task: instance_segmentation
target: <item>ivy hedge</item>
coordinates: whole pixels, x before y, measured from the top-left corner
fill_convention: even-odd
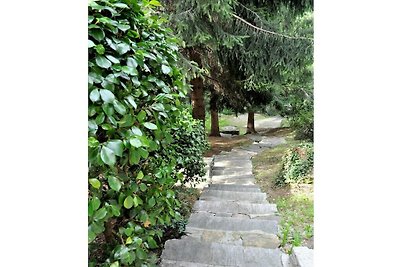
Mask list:
[[[172,35],[170,30],[164,27],[165,19],[159,16],[155,10],[161,4],[155,0],[98,0],[89,2],[88,30],[89,68],[88,95],[89,99],[88,114],[88,161],[89,167],[88,222],[89,266],[147,266],[155,264],[156,258],[152,250],[158,249],[164,228],[182,219],[179,210],[180,204],[175,196],[174,185],[177,181],[190,180],[202,175],[202,153],[207,146],[202,125],[195,121],[187,111],[185,100],[187,84],[181,70],[178,66],[178,41]],[[199,166],[189,171],[190,166]]]

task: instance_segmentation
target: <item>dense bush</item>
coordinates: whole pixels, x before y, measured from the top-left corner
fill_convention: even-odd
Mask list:
[[[174,183],[184,178],[184,174],[176,171],[179,166],[175,156],[182,151],[171,153],[176,129],[196,128],[197,124],[186,114],[185,107],[180,101],[184,101],[186,84],[181,71],[177,65],[177,42],[163,25],[164,20],[152,10],[161,4],[155,0],[98,0],[89,2],[89,42],[89,93],[88,121],[89,175],[88,227],[89,255],[89,266],[133,266],[154,265],[156,258],[151,250],[157,248],[166,227],[181,220],[179,209],[180,204],[173,190]],[[191,156],[191,148],[199,144],[192,142],[187,149],[187,154]]]
[[[313,182],[313,158],[314,160],[313,151],[313,143],[306,142],[298,145],[289,149],[288,150],[283,157],[283,161],[282,168],[275,181],[276,185],[281,185],[295,183],[308,183]]]
[[[175,129],[173,142],[170,149],[176,153],[177,169],[182,171],[184,177],[183,182],[200,182],[201,177],[205,175],[205,164],[202,159],[202,155],[209,147],[206,137],[204,127],[201,121],[195,120],[188,114],[185,120],[180,120],[180,125]]]
[[[314,123],[313,104],[313,100],[310,98],[301,99],[303,98],[296,98],[296,100],[292,101],[292,109],[293,115],[289,118],[289,122],[290,126],[294,128],[297,134],[296,137],[299,139],[305,139],[313,141]]]

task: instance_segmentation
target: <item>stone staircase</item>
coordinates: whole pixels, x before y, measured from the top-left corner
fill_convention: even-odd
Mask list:
[[[279,248],[278,229],[279,218],[275,204],[270,204],[267,200],[267,196],[256,184],[252,171],[251,156],[265,149],[284,142],[284,138],[269,138],[256,136],[257,140],[250,146],[235,149],[215,156],[211,168],[211,175],[210,184],[204,188],[199,200],[195,203],[186,228],[186,235],[179,239],[167,240],[161,259],[161,266],[167,267],[172,266],[198,267],[241,266],[291,267],[300,266],[287,255],[281,252]]]

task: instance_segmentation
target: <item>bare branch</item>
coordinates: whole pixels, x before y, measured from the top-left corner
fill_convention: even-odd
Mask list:
[[[270,34],[275,35],[286,38],[291,39],[301,39],[314,41],[313,40],[312,38],[302,37],[295,37],[282,34],[266,30],[262,28],[256,26],[252,24],[244,19],[240,17],[235,14],[232,13],[232,16],[244,23],[255,29],[260,31],[263,32]]]

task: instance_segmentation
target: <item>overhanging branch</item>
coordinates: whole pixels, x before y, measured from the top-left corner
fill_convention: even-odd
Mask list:
[[[237,19],[251,27],[255,29],[265,33],[274,35],[290,39],[301,39],[314,41],[313,40],[312,38],[302,37],[303,36],[298,37],[290,36],[283,34],[278,33],[266,30],[262,28],[256,26],[252,24],[244,19],[240,17],[235,14],[232,13],[232,16]]]

